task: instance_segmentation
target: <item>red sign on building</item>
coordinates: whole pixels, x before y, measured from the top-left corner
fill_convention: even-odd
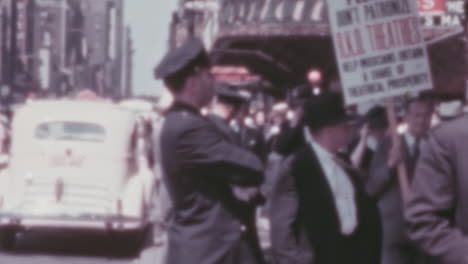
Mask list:
[[[427,14],[427,13],[436,14],[441,14],[446,12],[446,0],[418,0],[419,9],[420,13]]]

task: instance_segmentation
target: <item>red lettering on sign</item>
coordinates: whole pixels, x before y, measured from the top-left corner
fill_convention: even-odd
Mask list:
[[[446,12],[446,0],[418,0],[418,4],[419,10],[421,13],[442,13]]]
[[[419,19],[416,17],[410,17],[397,20],[370,25],[367,26],[367,30],[370,38],[371,47],[373,51],[380,51],[414,45],[419,44],[423,42],[423,37],[418,29],[419,23]]]
[[[362,36],[360,29],[354,29],[349,31],[339,32],[336,35],[336,40],[339,54],[340,58],[344,59],[365,54],[365,50],[363,45]]]

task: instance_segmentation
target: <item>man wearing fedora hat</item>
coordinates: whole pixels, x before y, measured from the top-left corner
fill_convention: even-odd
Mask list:
[[[378,264],[380,260],[380,223],[376,204],[366,193],[356,171],[338,157],[338,150],[346,145],[351,135],[350,121],[354,119],[347,113],[340,95],[332,93],[323,95],[309,100],[306,104],[304,111],[304,126],[305,144],[282,162],[272,190],[270,205],[270,212],[273,255],[277,264],[289,263],[304,264],[318,263],[323,264],[346,264],[350,263],[369,264]]]
[[[255,186],[261,184],[263,177],[263,166],[260,160],[252,153],[228,141],[213,123],[200,113],[200,109],[207,106],[211,101],[214,94],[213,80],[210,71],[208,56],[201,41],[195,39],[170,52],[155,69],[156,78],[162,78],[174,97],[174,102],[166,114],[160,137],[160,146],[163,180],[171,200],[172,214],[168,230],[168,242],[167,263],[174,264],[190,263],[197,264],[218,264],[259,263],[255,250],[255,245],[248,239],[250,232],[253,232],[245,222],[242,207],[245,202],[236,198],[231,188],[233,184],[240,186]]]

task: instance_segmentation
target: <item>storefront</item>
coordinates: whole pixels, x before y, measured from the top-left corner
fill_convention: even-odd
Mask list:
[[[319,80],[321,84],[337,76],[335,57],[328,22],[325,0],[221,0],[218,18],[218,32],[212,50],[215,63],[219,66],[246,66],[252,73],[260,76],[271,84],[268,91],[276,96],[285,96],[290,88],[309,83],[308,77],[312,71],[319,71],[323,79]],[[462,23],[464,16],[462,0],[423,0],[419,1],[424,34],[428,44],[434,79],[435,91],[439,93],[464,94],[464,59],[461,55],[464,45],[460,36],[462,32]]]

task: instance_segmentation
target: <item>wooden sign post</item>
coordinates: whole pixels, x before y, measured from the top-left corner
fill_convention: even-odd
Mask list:
[[[387,111],[394,147],[401,147],[402,143],[397,131],[397,123],[394,104],[394,97],[410,93],[414,93],[433,88],[432,78],[427,49],[420,25],[417,2],[413,0],[402,0],[397,2],[381,1],[347,1],[327,0],[327,6],[337,64],[346,104],[353,105],[376,100],[386,99]],[[403,199],[407,198],[409,191],[407,172],[405,165],[402,161],[398,166],[398,175]],[[388,12],[391,8],[392,12]]]
[[[388,98],[385,100],[386,110],[387,116],[392,139],[392,146],[400,150],[401,150],[402,143],[401,138],[397,130],[398,124],[395,111],[394,98]],[[398,165],[397,169],[398,177],[400,185],[400,189],[403,200],[406,200],[409,194],[409,184],[406,165],[402,160]]]

